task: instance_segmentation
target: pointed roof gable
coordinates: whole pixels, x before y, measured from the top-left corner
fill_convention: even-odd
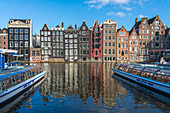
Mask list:
[[[68,25],[70,26],[66,29],[73,29],[72,25]]]
[[[48,26],[46,25],[48,24],[44,24],[43,28],[41,29],[44,30],[49,30]]]
[[[123,29],[127,31],[125,32],[128,32],[125,28],[123,25],[122,27],[117,30],[118,33],[121,29]]]
[[[129,31],[129,35],[130,37],[131,33],[136,32],[137,35],[139,35],[135,28],[133,28]]]

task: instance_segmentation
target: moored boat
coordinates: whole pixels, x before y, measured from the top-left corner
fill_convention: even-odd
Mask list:
[[[0,73],[0,104],[1,106],[6,105],[7,102],[13,98],[14,98],[21,93],[25,91],[30,87],[43,78],[46,72],[47,71],[43,71],[42,67],[38,66],[21,66],[24,68],[14,69],[13,69],[6,71],[5,70]]]
[[[158,91],[163,94],[170,96],[170,71],[169,69],[157,67],[145,66],[130,64],[116,64],[112,69],[114,72],[115,73],[123,77],[135,82],[139,84],[147,87],[152,89],[153,90],[158,92]]]

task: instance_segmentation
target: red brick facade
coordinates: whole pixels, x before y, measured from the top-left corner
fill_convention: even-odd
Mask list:
[[[3,30],[0,29],[0,48],[3,49],[8,49],[8,32],[6,28],[1,29]]]
[[[103,52],[103,37],[102,33],[103,31],[99,25],[97,20],[96,20],[94,25],[91,30],[91,34],[89,35],[91,35],[90,42],[90,59],[93,60],[101,60],[102,62]]]
[[[122,28],[118,29],[117,32],[117,61],[122,61],[122,62],[130,60],[129,59],[129,43],[128,45],[129,41],[129,33],[124,27],[123,25]]]

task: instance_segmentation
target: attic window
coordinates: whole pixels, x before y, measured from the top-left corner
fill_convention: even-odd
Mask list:
[[[155,25],[159,25],[159,21],[157,21],[156,20]]]
[[[45,30],[47,30],[46,26],[44,29]]]
[[[3,31],[4,35],[6,32],[4,29]]]
[[[147,23],[146,22],[146,20],[143,20],[143,24]]]
[[[29,20],[26,20],[26,23],[29,23]]]
[[[83,30],[87,29],[85,28],[87,27],[83,26]]]
[[[13,23],[13,20],[11,20],[10,23]]]

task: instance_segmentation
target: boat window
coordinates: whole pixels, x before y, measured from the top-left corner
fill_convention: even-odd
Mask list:
[[[32,77],[31,70],[27,71],[27,77],[30,78]]]
[[[142,74],[141,72],[140,76],[150,79],[153,75],[153,73],[152,72],[142,71]]]
[[[139,75],[141,71],[144,67],[141,67],[137,66],[139,67],[134,67],[134,68],[131,73],[131,74],[138,75]]]
[[[133,68],[126,67],[124,71],[130,73],[132,69]]]
[[[169,77],[165,76],[164,76],[160,74],[155,74],[152,79],[153,80],[158,81],[163,83],[167,83],[168,82],[167,78]]]
[[[119,70],[124,71],[125,66],[124,68],[124,66],[120,66],[119,69]]]
[[[156,80],[157,74],[155,74],[152,78],[152,80]]]
[[[12,75],[12,79],[14,86],[20,83],[21,81],[19,75],[18,74],[13,76]]]
[[[20,74],[21,82],[26,80],[27,79],[26,76],[25,72],[21,73]]]
[[[0,88],[1,86],[0,91],[2,91],[2,92],[10,88],[11,87],[12,87],[11,79],[9,78],[5,79],[0,81]]]

